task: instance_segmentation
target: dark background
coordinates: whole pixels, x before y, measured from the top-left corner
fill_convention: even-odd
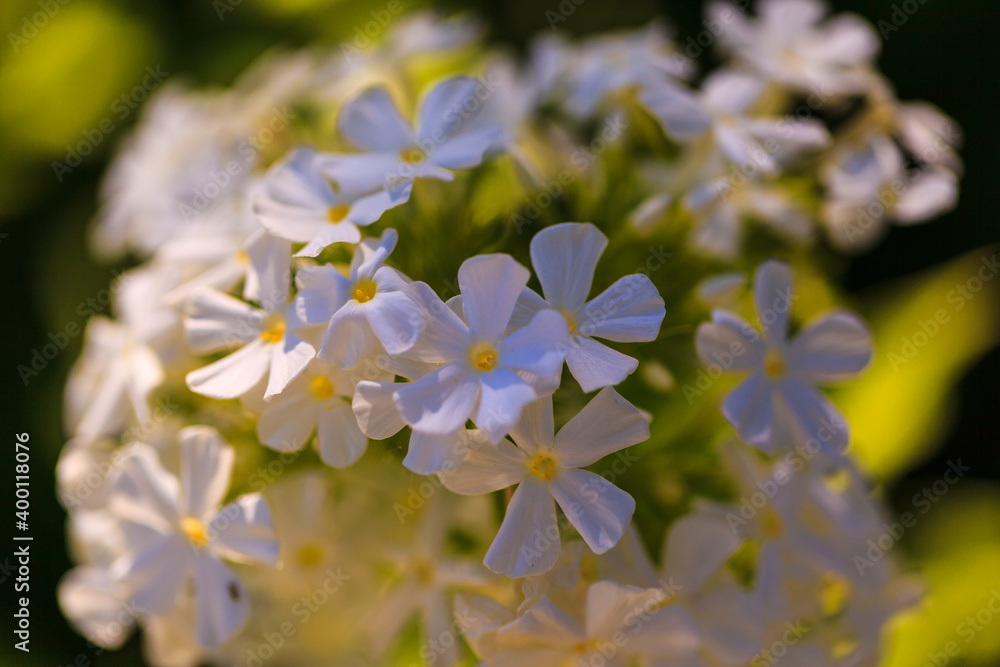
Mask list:
[[[19,165],[18,172],[2,175],[31,185],[22,209],[0,221],[0,270],[2,345],[0,356],[0,422],[7,452],[15,433],[29,432],[32,445],[32,652],[29,658],[12,650],[10,614],[4,613],[0,663],[69,665],[80,653],[99,664],[134,664],[140,651],[134,637],[122,652],[99,656],[68,628],[55,603],[54,586],[70,564],[66,551],[62,511],[55,500],[53,468],[62,439],[60,424],[61,391],[68,368],[80,352],[79,337],[25,388],[15,368],[30,360],[32,350],[46,343],[51,326],[40,305],[57,283],[73,305],[100,291],[112,277],[109,269],[83,259],[86,226],[96,206],[96,189],[110,153],[107,146],[58,184],[47,161]],[[874,251],[852,260],[842,282],[855,294],[991,244],[1000,249],[995,202],[998,185],[997,83],[1000,10],[994,2],[966,0],[913,0],[920,8],[884,42],[880,65],[903,99],[929,99],[958,120],[967,138],[962,152],[966,167],[958,209],[929,224],[894,229]],[[319,34],[309,17],[273,18],[237,7],[220,24],[208,0],[139,0],[117,2],[118,8],[154,27],[160,42],[160,60],[165,70],[201,83],[227,83],[259,53],[275,46],[299,47],[321,36],[333,43],[344,35]],[[994,348],[965,377],[957,389],[960,408],[955,427],[938,454],[896,487],[902,489],[924,477],[936,477],[949,459],[960,458],[981,477],[999,480],[997,379],[1000,375],[1000,352]],[[656,15],[671,17],[681,38],[701,32],[701,3],[640,0],[585,0],[559,27],[575,34],[643,24]],[[445,11],[473,9],[486,20],[489,38],[521,46],[533,35],[550,29],[544,11],[558,11],[557,0],[449,1],[437,4]],[[890,19],[896,3],[886,0],[832,1],[834,9],[856,11],[874,22]],[[2,569],[5,611],[14,596],[10,573]],[[12,483],[0,486],[1,508],[13,508]],[[5,478],[13,468],[12,456],[0,464]],[[1,521],[5,536],[13,519],[6,514]],[[702,65],[711,65],[711,55],[703,55]],[[0,95],[18,95],[17,90],[3,90]],[[111,140],[124,136],[120,127]],[[1000,517],[983,517],[995,523]]]

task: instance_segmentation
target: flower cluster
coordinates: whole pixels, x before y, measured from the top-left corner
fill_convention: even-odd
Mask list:
[[[92,245],[100,256],[137,261],[114,285],[116,319],[94,317],[65,393],[67,443],[57,469],[76,565],[59,586],[62,610],[78,630],[101,647],[119,647],[139,625],[149,662],[160,665],[297,663],[453,665],[471,652],[485,665],[766,665],[786,654],[794,665],[875,665],[885,624],[920,595],[892,558],[856,563],[885,520],[868,481],[850,458],[848,423],[818,386],[853,379],[870,363],[873,343],[865,321],[846,309],[804,308],[800,296],[824,281],[815,258],[867,249],[888,227],[930,219],[954,205],[960,168],[955,124],[930,105],[900,103],[872,64],[879,43],[871,27],[856,16],[827,17],[819,0],[760,0],[755,17],[723,2],[707,7],[725,65],[703,76],[661,25],[573,42],[554,36],[537,40],[525,61],[482,47],[477,23],[418,15],[398,20],[382,43],[360,53],[272,55],[226,91],[206,93],[169,85],[156,94],[107,176]],[[825,286],[823,305],[841,300]]]

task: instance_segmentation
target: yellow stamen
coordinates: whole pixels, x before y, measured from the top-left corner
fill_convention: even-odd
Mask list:
[[[365,303],[372,300],[376,294],[377,290],[377,285],[372,279],[364,279],[359,281],[354,285],[355,289],[354,296],[358,303]]]
[[[403,149],[399,152],[399,156],[402,161],[408,164],[420,164],[425,158],[424,154],[418,147],[409,147]]]
[[[241,248],[235,254],[235,259],[237,263],[241,265],[245,265],[249,264],[250,260],[249,256],[246,250]]]
[[[209,537],[206,529],[203,523],[199,520],[193,517],[184,517],[180,519],[180,528],[192,545],[197,548],[204,548],[209,543]]]
[[[764,370],[765,374],[768,378],[775,379],[781,377],[786,373],[787,369],[784,359],[780,352],[774,348],[770,348],[766,353],[764,359]]]
[[[426,587],[433,583],[435,576],[435,568],[433,562],[427,559],[418,559],[413,565],[416,579],[419,585]]]
[[[327,220],[331,223],[339,223],[346,217],[351,207],[345,204],[340,204],[329,207],[327,214]]]
[[[286,328],[286,324],[284,318],[281,314],[274,314],[268,320],[265,325],[264,329],[259,337],[269,343],[278,343],[283,339]]]
[[[566,312],[561,312],[566,322],[569,329],[570,334],[575,334],[577,329],[578,325],[575,319],[574,315]]]
[[[470,363],[475,368],[481,371],[486,372],[492,370],[497,365],[498,359],[498,355],[494,346],[486,340],[473,345],[469,352]]]
[[[321,376],[315,376],[310,382],[310,387],[311,391],[316,398],[320,400],[326,400],[333,396],[334,392],[334,388],[332,383],[328,378]]]
[[[324,559],[324,550],[319,544],[313,543],[305,543],[297,551],[295,557],[299,566],[305,569],[311,569],[320,565]]]
[[[537,477],[546,481],[551,481],[557,471],[557,465],[553,458],[545,454],[538,454],[528,465],[529,471]]]

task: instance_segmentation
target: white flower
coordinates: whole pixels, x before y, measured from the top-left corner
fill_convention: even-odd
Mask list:
[[[592,117],[609,96],[636,86],[657,83],[666,86],[676,85],[677,78],[686,78],[693,73],[692,61],[677,52],[662,24],[654,22],[641,29],[588,39],[567,56],[552,50],[549,55],[558,55],[560,64],[566,69],[562,82],[568,90],[563,105],[568,113],[578,118]]]
[[[347,371],[337,369],[314,360],[302,373],[278,394],[265,403],[257,423],[257,434],[262,443],[277,451],[290,452],[300,450],[315,430],[320,458],[330,467],[341,468],[353,464],[365,451],[369,440],[360,429],[351,405],[356,379]]]
[[[823,207],[823,216],[832,242],[841,249],[859,251],[870,248],[886,231],[889,220],[904,225],[922,222],[954,208],[958,199],[958,176],[947,167],[930,164],[914,170],[907,170],[905,159],[891,138],[876,134],[863,143],[846,145],[833,153],[822,168],[821,175],[828,192]]]
[[[121,464],[121,472],[107,507],[128,526],[131,550],[113,565],[120,579],[135,592],[135,604],[151,616],[163,615],[172,610],[193,579],[196,598],[197,639],[206,648],[220,647],[246,622],[250,602],[240,581],[221,560],[275,564],[279,553],[266,504],[258,494],[245,495],[220,510],[219,505],[228,490],[235,452],[222,441],[217,432],[207,427],[190,427],[180,432],[181,464],[180,480],[163,469],[152,447],[141,443],[131,445]]]
[[[703,83],[701,92],[696,94],[674,85],[647,85],[639,97],[660,121],[669,135],[677,141],[686,143],[707,135],[711,137],[715,148],[723,158],[741,169],[755,168],[766,174],[778,172],[780,159],[809,148],[823,147],[831,138],[821,122],[812,119],[766,118],[752,116],[748,113],[764,91],[765,82],[754,75],[730,70],[721,70],[714,73]]]
[[[848,444],[848,431],[845,419],[814,386],[850,378],[863,370],[871,358],[872,342],[867,326],[854,313],[838,310],[810,323],[792,340],[788,339],[789,317],[791,302],[791,272],[786,264],[770,260],[760,267],[755,276],[754,295],[758,317],[763,324],[764,336],[735,314],[722,310],[713,310],[711,323],[701,323],[696,334],[696,348],[703,361],[731,371],[750,372],[750,376],[726,397],[722,412],[744,442],[772,452],[794,441],[816,438],[826,451],[842,452]]]
[[[417,380],[400,386],[393,396],[402,419],[416,431],[434,435],[449,435],[461,429],[470,418],[494,442],[501,440],[517,422],[524,406],[542,396],[552,393],[559,384],[563,361],[569,348],[569,332],[564,318],[550,310],[538,311],[526,326],[505,335],[519,295],[527,283],[529,272],[508,255],[497,254],[476,256],[463,262],[458,277],[466,323],[425,285],[416,283],[429,316],[423,337],[406,355],[418,360],[444,364]]]
[[[99,316],[91,319],[86,328],[83,353],[72,369],[65,389],[64,412],[67,430],[83,440],[91,440],[106,436],[117,436],[131,421],[146,422],[150,416],[148,401],[150,394],[164,381],[164,371],[156,351],[136,336],[129,326]]]
[[[187,374],[187,385],[193,392],[216,398],[233,398],[246,394],[267,376],[265,400],[278,393],[302,371],[315,354],[314,347],[291,331],[300,324],[295,316],[294,306],[288,304],[290,273],[290,252],[285,241],[284,251],[271,254],[268,270],[261,272],[261,308],[256,308],[235,298],[209,288],[200,290],[191,297],[185,322],[186,337],[193,352],[203,354],[221,351],[242,343],[240,349],[209,365]]]
[[[386,210],[404,203],[409,199],[412,183],[405,184],[393,190],[350,189],[351,182],[342,184],[328,178],[325,169],[328,164],[337,162],[338,157],[318,153],[309,148],[299,148],[292,152],[286,160],[273,166],[266,177],[262,191],[254,200],[253,209],[257,218],[272,234],[291,241],[306,244],[295,256],[314,257],[328,246],[336,242],[357,243],[362,239],[358,226],[366,226],[379,219]]]
[[[761,0],[757,4],[758,19],[751,19],[729,2],[712,2],[707,11],[710,20],[724,26],[720,38],[724,50],[730,53],[742,64],[747,65],[766,78],[796,90],[820,94],[848,94],[861,91],[866,86],[871,59],[879,52],[880,40],[870,24],[857,15],[841,14],[821,24],[828,7],[820,0]]]
[[[371,439],[382,440],[391,437],[407,426],[400,414],[393,397],[396,390],[402,385],[398,383],[365,380],[357,383],[351,404],[361,430]],[[415,473],[426,475],[454,467],[463,457],[470,444],[475,444],[482,439],[470,439],[470,432],[462,427],[455,432],[444,435],[429,434],[411,430],[407,453],[402,462],[404,467]],[[406,364],[394,363],[389,372],[411,380],[424,375],[434,369],[435,365],[411,362]],[[406,361],[396,357],[395,362]]]
[[[636,504],[630,496],[597,474],[581,469],[616,451],[643,441],[649,437],[648,423],[642,414],[612,389],[606,387],[555,435],[551,399],[544,398],[526,407],[520,423],[510,434],[517,446],[503,439],[496,446],[471,447],[464,461],[455,469],[439,473],[440,480],[449,490],[466,495],[479,495],[518,485],[510,501],[504,521],[484,560],[492,571],[514,577],[543,573],[553,567],[559,555],[560,543],[555,508],[557,503],[594,553],[604,553],[617,543],[631,519]]]
[[[683,201],[685,206],[697,223],[691,234],[691,242],[694,248],[706,254],[726,259],[734,259],[740,250],[743,238],[743,229],[749,218],[758,221],[788,241],[801,243],[810,237],[813,228],[809,218],[790,193],[777,184],[755,180],[751,180],[739,186],[727,177],[705,182],[688,192]]]
[[[477,623],[471,629],[483,664],[490,667],[508,665],[548,666],[553,665],[606,665],[616,667],[633,664],[640,655],[649,665],[696,664],[696,653],[700,644],[699,631],[685,609],[670,604],[668,596],[659,588],[644,589],[608,581],[599,581],[590,585],[579,606],[566,611],[545,597],[517,618],[503,625],[488,622],[489,616],[504,617],[480,602],[478,614],[469,614]]]
[[[385,188],[396,198],[400,189],[408,187],[413,178],[432,178],[449,181],[455,178],[451,171],[473,168],[481,162],[485,153],[503,134],[499,126],[477,122],[490,90],[476,78],[454,77],[438,83],[426,95],[420,105],[415,126],[405,119],[384,87],[369,88],[345,104],[339,119],[340,131],[349,142],[364,153],[338,155],[327,163],[326,175],[346,189],[369,192]]]
[[[552,308],[564,316],[570,331],[571,345],[566,360],[569,370],[585,392],[620,383],[638,367],[638,361],[593,340],[599,338],[619,342],[647,342],[656,339],[665,314],[664,303],[648,276],[635,274],[621,278],[594,299],[587,301],[598,259],[607,246],[607,237],[590,223],[562,223],[543,229],[533,237],[530,248],[532,263],[541,284],[545,300],[527,288],[521,295],[514,321],[519,324],[541,309]]]
[[[448,530],[457,524],[454,497],[449,504],[437,498],[430,501],[416,535],[402,550],[386,549],[391,557],[386,564],[394,569],[396,577],[379,598],[369,606],[369,611],[360,624],[377,657],[381,657],[398,639],[406,623],[418,614],[421,622],[421,654],[430,664],[440,664],[450,667],[458,662],[460,645],[455,628],[456,624],[450,609],[451,592],[455,590],[481,590],[497,583],[496,578],[476,561],[466,557],[458,557],[448,552]],[[475,504],[475,509],[481,512],[486,508]]]
[[[349,277],[345,277],[333,266],[303,267],[295,278],[300,291],[295,300],[296,313],[307,324],[328,323],[318,358],[341,368],[352,368],[382,351],[397,355],[409,350],[423,333],[426,319],[422,308],[412,295],[408,279],[397,271],[384,265],[398,238],[396,231],[388,228],[379,240],[367,239],[357,246],[351,264]]]

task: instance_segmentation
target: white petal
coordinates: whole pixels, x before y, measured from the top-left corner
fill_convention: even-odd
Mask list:
[[[410,284],[411,293],[423,307],[426,319],[424,333],[414,346],[406,352],[406,357],[419,361],[435,363],[442,363],[459,359],[464,359],[472,340],[469,328],[455,312],[445,304],[429,286],[421,282]]]
[[[472,414],[481,393],[477,375],[468,371],[466,362],[454,362],[434,370],[419,380],[399,386],[394,395],[395,403],[404,421],[416,430],[431,434],[446,435],[463,427]]]
[[[305,444],[316,427],[318,418],[317,405],[310,394],[304,392],[288,390],[268,403],[258,419],[256,428],[258,437],[262,443],[274,450],[284,452],[298,451]]]
[[[179,508],[182,514],[202,520],[219,506],[228,491],[235,453],[215,429],[205,426],[192,426],[181,430],[177,436],[181,452],[180,486],[181,492]]]
[[[368,444],[368,439],[358,426],[357,420],[349,405],[345,402],[334,407],[320,416],[317,434],[320,456],[324,463],[335,468],[347,467],[357,461],[364,453]]]
[[[357,246],[353,255],[350,270],[351,280],[369,279],[373,277],[378,269],[382,266],[395,247],[398,240],[398,233],[392,228],[385,230],[379,239],[369,238],[365,239]]]
[[[815,439],[827,451],[842,453],[847,447],[849,440],[849,428],[844,418],[829,401],[812,386],[800,380],[787,376],[779,382],[779,392],[806,439]]]
[[[243,298],[251,299],[260,303],[266,312],[275,312],[287,305],[291,284],[291,242],[271,235],[261,229],[245,247],[250,261]]]
[[[588,637],[600,638],[611,637],[617,632],[625,630],[627,626],[632,629],[631,623],[637,616],[645,621],[656,612],[649,611],[666,599],[665,592],[657,588],[640,588],[629,585],[624,585],[607,580],[592,583],[587,590],[584,627]],[[643,612],[649,616],[644,617],[639,614]]]
[[[530,373],[537,379],[532,384],[541,392],[551,391],[559,385],[563,361],[570,348],[569,330],[564,317],[552,310],[546,310],[537,313],[528,325],[514,332],[502,340],[498,348],[500,364],[505,367]]]
[[[704,363],[721,368],[722,370],[745,371],[761,367],[766,350],[766,346],[761,339],[760,334],[747,323],[728,311],[716,309],[712,313],[713,322],[700,324],[696,332],[695,345],[699,356]]]
[[[515,578],[544,573],[554,567],[560,551],[560,541],[554,502],[546,485],[532,476],[528,476],[519,484],[510,501],[502,524],[484,559],[484,564],[493,572]]]
[[[357,243],[362,238],[359,229],[353,222],[346,219],[335,224],[324,223],[309,240],[304,247],[295,253],[295,257],[314,257],[318,255],[329,246],[336,243]]]
[[[382,347],[391,355],[398,355],[410,349],[420,337],[426,327],[426,318],[422,307],[407,293],[403,291],[378,292],[369,303],[365,304],[364,311],[372,330]],[[379,271],[393,272],[391,268],[384,268]]]
[[[620,342],[645,342],[654,340],[659,333],[661,324],[665,314],[664,301],[648,277],[642,274],[633,274],[622,277],[584,307],[578,318],[578,334]]]
[[[414,140],[413,130],[410,125],[401,115],[395,103],[385,89],[380,87],[373,87],[363,91],[345,104],[339,116],[338,125],[340,132],[358,149],[369,151],[390,151],[397,152],[413,144]]]
[[[265,343],[262,339],[257,339],[231,354],[209,365],[191,372],[186,377],[187,386],[196,393],[214,398],[225,399],[236,398],[248,392],[264,377],[270,367],[273,345]]]
[[[909,182],[896,204],[894,211],[897,221],[903,224],[907,224],[924,221],[939,215],[955,207],[958,200],[958,177],[951,171],[942,167],[927,167]]]
[[[587,393],[599,388],[619,384],[638,367],[638,360],[620,353],[593,339],[582,336],[575,336],[572,342],[572,347],[565,360],[570,372],[580,385],[582,390]]]
[[[488,125],[472,130],[463,132],[452,137],[443,143],[438,143],[428,157],[428,161],[447,169],[466,169],[474,167],[481,163],[486,153],[503,138],[503,129],[497,125]]]
[[[735,70],[721,69],[712,73],[702,84],[702,90],[707,102],[714,110],[733,115],[743,115],[746,111],[760,96],[764,89],[765,82],[755,75]]]
[[[407,454],[403,461],[404,467],[418,474],[427,475],[446,470],[452,470],[461,459],[468,447],[468,437],[465,429],[460,429],[454,433],[446,435],[425,434],[413,431],[410,438]]]
[[[134,627],[135,619],[130,615],[123,614],[125,602],[115,592],[115,582],[106,568],[82,566],[71,569],[61,580],[58,587],[58,599],[61,610],[76,630],[100,647],[113,650],[121,647]]]
[[[297,377],[301,374],[316,355],[316,351],[310,344],[293,333],[287,332],[280,343],[271,346],[271,353],[269,377],[264,396],[266,401],[282,391]]]
[[[792,300],[791,290],[792,284],[791,270],[787,264],[770,259],[757,269],[754,280],[754,298],[757,314],[767,334],[769,340],[773,343],[779,343],[785,340],[787,336],[789,316]]]
[[[296,283],[298,290],[295,301],[296,315],[308,324],[326,323],[339,308],[351,298],[352,283],[335,268],[330,265],[303,267],[296,273]]]
[[[694,248],[700,252],[715,257],[725,259],[733,259],[738,254],[742,238],[741,216],[734,206],[726,202],[720,202],[704,212],[698,220],[694,229],[691,234],[691,242]]]
[[[196,631],[198,643],[205,648],[212,649],[222,647],[245,623],[249,614],[249,599],[246,591],[237,577],[220,561],[214,556],[206,552],[202,552],[197,559],[196,580]]]
[[[234,347],[254,339],[261,331],[265,316],[261,311],[235,298],[210,288],[205,288],[194,293],[188,303],[188,311],[184,323],[187,343],[195,354],[206,354]]]
[[[791,372],[811,383],[828,383],[848,378],[862,371],[872,358],[872,338],[867,326],[857,315],[847,311],[834,311],[804,329],[788,347],[785,358]]]
[[[346,219],[358,225],[366,225],[376,221],[387,211],[407,202],[411,196],[413,184],[412,180],[407,180],[390,189],[386,188],[356,200],[351,206]]]
[[[583,306],[589,295],[597,262],[607,245],[607,237],[590,223],[562,223],[544,229],[536,234],[531,242],[530,249],[532,264],[541,284],[546,300],[557,310],[563,310],[575,313]]]
[[[660,122],[670,137],[678,142],[687,142],[707,132],[711,126],[711,119],[695,94],[677,85],[657,85],[645,87],[639,98]]]
[[[774,159],[761,145],[755,137],[743,127],[730,123],[717,123],[714,128],[715,135],[719,150],[726,159],[742,170],[755,169],[767,174],[777,172],[778,166]]]
[[[773,431],[773,415],[772,386],[762,373],[754,373],[731,392],[726,398],[723,405],[723,413],[727,420],[736,429],[742,441],[769,451],[774,446],[771,442]]]
[[[357,384],[353,398],[352,407],[360,428],[369,438],[376,440],[384,440],[398,433],[406,424],[401,417],[393,399],[393,394],[399,385],[389,382],[383,382],[362,381]]]
[[[149,541],[114,564],[114,569],[122,569],[120,580],[134,592],[133,604],[150,615],[161,615],[167,613],[175,606],[177,597],[183,593],[197,558],[194,548],[182,537],[172,535]]]
[[[598,475],[585,470],[575,469],[559,469],[549,486],[550,491],[571,524],[575,527],[592,551],[598,554],[608,551],[619,541],[630,522],[635,509],[635,503],[631,496]]]
[[[418,118],[418,138],[422,147],[426,145],[432,146],[448,142],[456,135],[460,136],[471,128],[477,115],[481,112],[483,105],[475,96],[480,83],[477,79],[469,77],[453,77],[439,83],[431,89],[421,103]]]
[[[229,560],[240,562],[254,562],[274,566],[278,562],[279,546],[273,526],[269,507],[262,495],[254,493],[241,496],[234,502],[222,508],[209,524],[208,528],[211,536],[210,549],[215,553]]]
[[[463,298],[463,308],[472,332],[477,338],[496,342],[503,335],[518,298],[530,275],[528,271],[507,254],[477,255],[464,261],[459,270],[458,280]]]
[[[348,301],[335,313],[331,319],[317,357],[324,362],[340,368],[353,368],[372,355],[379,349],[379,345],[368,319],[365,306],[352,299]]]
[[[546,396],[535,401],[524,407],[520,421],[510,432],[510,436],[522,450],[531,454],[538,449],[551,449],[554,441],[554,423],[552,397]]]
[[[680,519],[670,528],[664,551],[664,567],[667,578],[673,579],[688,592],[698,591],[707,580],[722,568],[742,542],[721,514],[702,512],[697,512]]]
[[[477,427],[486,433],[492,442],[497,443],[519,422],[523,407],[538,398],[536,391],[519,376],[507,368],[498,368],[480,376],[481,395],[479,405],[473,420]]]
[[[649,439],[649,424],[641,412],[611,388],[604,388],[555,435],[554,450],[561,466],[579,468],[591,465],[605,456]]]
[[[119,475],[115,478],[113,492],[109,502],[109,510],[119,518],[145,526],[162,533],[168,533],[179,519],[178,499],[180,491],[177,479],[163,469],[156,452],[151,446],[144,443],[133,443],[123,450]]]
[[[523,451],[504,440],[492,445],[486,436],[476,431],[472,431],[469,436],[469,440],[464,458],[456,466],[439,472],[438,476],[444,486],[451,491],[464,495],[480,495],[507,488],[519,482],[528,474],[527,457]]]

